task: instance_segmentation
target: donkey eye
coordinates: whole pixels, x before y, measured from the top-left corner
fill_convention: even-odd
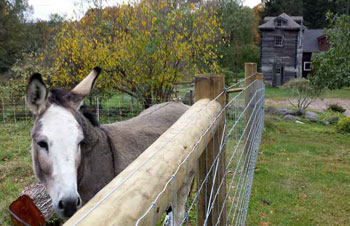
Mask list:
[[[37,144],[42,148],[46,149],[48,152],[48,146],[47,142],[43,141],[39,141]]]

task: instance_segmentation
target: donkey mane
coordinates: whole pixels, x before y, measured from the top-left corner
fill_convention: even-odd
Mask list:
[[[60,88],[53,88],[50,92],[49,98],[49,102],[64,107],[68,109],[72,109],[71,108],[69,104],[69,101],[73,99],[78,94],[73,94],[68,90],[67,90]],[[79,111],[85,118],[89,120],[91,124],[95,127],[99,127],[100,125],[94,113],[90,111],[87,108],[87,104],[86,106],[85,104],[80,107]]]

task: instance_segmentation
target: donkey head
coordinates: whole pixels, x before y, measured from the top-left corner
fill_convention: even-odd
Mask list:
[[[63,219],[72,216],[82,203],[77,188],[77,172],[80,162],[81,157],[80,142],[85,138],[82,129],[75,116],[77,111],[84,99],[90,92],[96,79],[101,71],[97,66],[92,72],[71,91],[65,91],[57,89],[49,91],[46,87],[40,74],[33,74],[28,82],[26,94],[26,102],[29,108],[36,118],[31,134],[32,138],[32,155],[34,172],[36,176],[45,186],[52,199],[55,210]]]

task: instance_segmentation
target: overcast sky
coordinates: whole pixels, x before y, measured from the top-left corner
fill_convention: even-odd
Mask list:
[[[34,12],[33,17],[33,19],[39,19],[46,20],[48,19],[50,14],[57,13],[61,15],[65,15],[69,18],[73,17],[75,15],[79,15],[79,13],[81,14],[82,9],[76,6],[82,1],[85,2],[87,1],[79,0],[28,0],[29,4],[33,7]],[[260,0],[245,0],[243,4],[250,7],[253,7],[262,1]],[[117,3],[121,3],[124,1],[122,0],[108,0],[108,5],[112,5]]]

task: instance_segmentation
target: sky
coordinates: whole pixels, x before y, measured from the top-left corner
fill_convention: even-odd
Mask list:
[[[77,6],[82,2],[86,2],[87,1],[79,0],[28,0],[29,6],[30,4],[33,8],[33,13],[32,18],[35,19],[48,20],[50,14],[56,13],[62,15],[66,15],[68,19],[69,18],[76,17],[76,15],[78,15],[82,14],[82,8]],[[253,7],[261,2],[261,0],[244,0],[243,5],[251,7]],[[121,3],[124,1],[122,0],[108,0],[108,5],[112,5],[116,3]],[[84,3],[86,5],[84,8],[88,6]]]

